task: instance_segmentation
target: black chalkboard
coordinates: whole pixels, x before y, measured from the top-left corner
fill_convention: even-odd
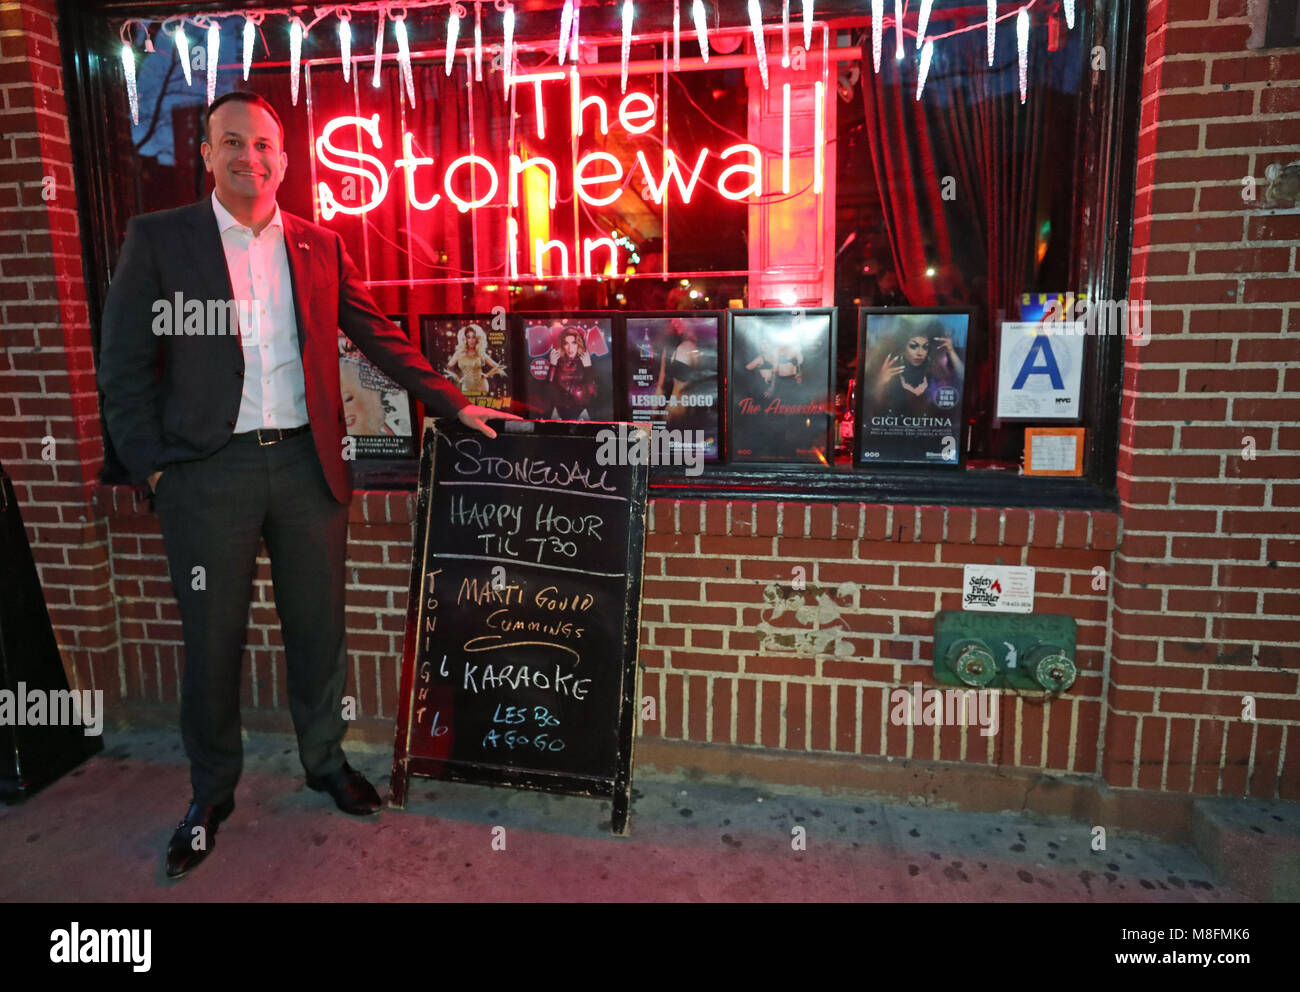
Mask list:
[[[410,775],[613,798],[613,831],[627,833],[648,467],[644,465],[600,464],[626,448],[608,439],[630,437],[638,427],[606,423],[494,422],[499,437],[492,440],[453,421],[428,421],[423,439],[416,527],[390,804],[403,807]]]

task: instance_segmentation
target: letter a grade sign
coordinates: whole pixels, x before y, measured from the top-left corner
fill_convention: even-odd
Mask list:
[[[1084,344],[1084,325],[1080,323],[1003,322],[1001,329],[996,416],[1001,419],[1075,420],[1079,418],[1080,391]]]

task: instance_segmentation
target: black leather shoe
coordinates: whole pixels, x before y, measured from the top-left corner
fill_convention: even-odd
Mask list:
[[[307,776],[306,783],[308,787],[316,791],[326,791],[332,796],[338,808],[345,813],[358,816],[368,816],[380,812],[382,803],[378,793],[363,775],[345,762],[342,769],[332,774],[320,777]]]
[[[192,803],[183,819],[179,824],[168,845],[166,861],[166,875],[173,879],[184,877],[204,860],[213,848],[219,825],[230,816],[235,807],[233,797],[225,802],[215,806]]]

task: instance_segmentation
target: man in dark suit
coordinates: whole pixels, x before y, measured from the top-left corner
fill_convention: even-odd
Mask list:
[[[377,791],[345,761],[341,745],[346,727],[341,708],[346,668],[344,597],[351,447],[346,443],[336,334],[341,329],[375,365],[425,404],[432,415],[454,417],[494,438],[486,418],[518,419],[468,402],[379,310],[336,233],[280,211],[274,197],[287,167],[279,118],[268,103],[252,93],[232,92],[209,106],[201,152],[216,191],[193,205],[132,218],[105,304],[99,374],[104,416],[117,452],[137,483],[147,480],[154,495],[182,620],[186,655],[181,697],[181,730],[191,768],[192,802],[167,847],[167,874],[179,878],[207,857],[220,824],[234,809],[233,793],[242,768],[239,705],[240,671],[257,551],[266,540],[285,649],[289,703],[309,787],[329,793],[344,812],[365,816],[381,809]]]

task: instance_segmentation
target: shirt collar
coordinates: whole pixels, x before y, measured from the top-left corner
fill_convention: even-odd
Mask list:
[[[228,230],[232,228],[250,229],[234,217],[221,203],[214,190],[211,197],[212,204],[219,228],[219,232],[223,234]],[[278,201],[270,221],[263,230],[278,226],[283,232],[283,225]]]

